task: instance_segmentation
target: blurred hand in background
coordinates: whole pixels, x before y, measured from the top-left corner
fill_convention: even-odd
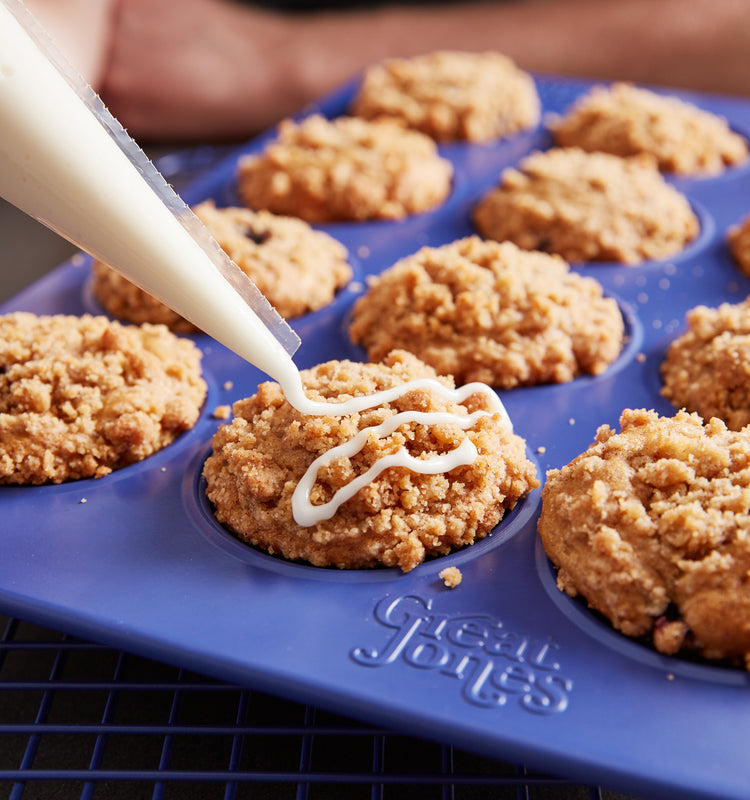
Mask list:
[[[510,56],[525,70],[606,80],[616,79],[726,93],[750,94],[750,29],[748,0],[509,0],[407,4],[372,4],[350,8],[314,9],[298,12],[275,11],[235,0],[28,0],[27,4],[135,139],[145,142],[186,142],[246,139],[347,80],[367,65],[391,56],[410,56],[439,49],[496,50]]]

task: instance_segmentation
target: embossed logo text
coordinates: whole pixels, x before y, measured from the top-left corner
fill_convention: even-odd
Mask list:
[[[350,653],[354,661],[364,666],[381,667],[400,661],[420,670],[436,670],[441,674],[462,681],[462,696],[471,704],[491,708],[501,707],[512,701],[518,702],[523,709],[540,714],[557,714],[566,709],[573,683],[561,675],[560,664],[554,659],[557,647],[553,642],[534,639],[505,629],[501,621],[487,615],[448,615],[432,612],[432,601],[415,595],[385,597],[378,602],[374,610],[375,619],[394,633],[382,649],[357,647]]]

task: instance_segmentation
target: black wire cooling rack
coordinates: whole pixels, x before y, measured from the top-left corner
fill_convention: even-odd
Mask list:
[[[456,749],[370,727],[310,706],[287,701],[53,631],[0,614],[0,797],[12,800],[144,798],[285,800],[426,798],[443,800],[525,798],[529,800],[614,800],[622,795],[532,772],[520,766],[474,756]]]

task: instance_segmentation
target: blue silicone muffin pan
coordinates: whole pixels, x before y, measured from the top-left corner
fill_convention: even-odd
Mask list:
[[[536,538],[540,490],[528,495],[491,535],[468,549],[425,563],[406,575],[396,570],[340,571],[285,562],[244,545],[217,524],[205,496],[200,472],[218,424],[213,409],[254,393],[264,375],[203,334],[192,337],[203,351],[208,397],[198,425],[160,453],[101,479],[38,487],[1,487],[0,611],[196,671],[486,755],[650,798],[747,798],[750,679],[745,671],[662,656],[646,645],[623,637],[584,606],[556,590],[554,573]],[[684,313],[695,305],[741,301],[750,287],[729,256],[724,234],[750,211],[750,166],[740,166],[714,178],[667,178],[688,196],[701,221],[701,235],[676,258],[634,266],[603,263],[572,266],[598,280],[622,309],[629,338],[618,360],[601,376],[504,392],[501,396],[543,480],[546,468],[562,466],[587,447],[603,422],[616,427],[623,408],[648,407],[669,415],[675,411],[660,395],[659,366],[669,343],[684,330]],[[456,166],[453,193],[438,210],[396,222],[346,223],[321,226],[349,248],[355,277],[328,307],[292,323],[303,342],[294,360],[301,369],[331,358],[366,358],[347,338],[347,317],[367,278],[424,245],[439,245],[473,233],[469,215],[478,198],[497,183],[501,169],[552,143],[544,126],[488,145],[450,144],[440,150]],[[90,258],[79,254],[2,306],[2,311],[27,310],[42,314],[100,312],[89,291]],[[275,133],[271,131],[221,160],[181,192],[188,204],[214,197],[219,206],[238,203],[234,176],[238,156],[259,150]],[[750,103],[742,100],[669,91],[726,118],[739,133],[750,132]],[[538,76],[537,83],[545,112],[561,112],[592,84]],[[345,113],[356,81],[302,112]],[[451,564],[460,568],[464,582],[451,591],[437,574]]]

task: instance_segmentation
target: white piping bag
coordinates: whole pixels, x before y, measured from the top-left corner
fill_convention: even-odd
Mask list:
[[[293,406],[306,405],[298,370],[291,359],[300,340],[249,279],[230,259],[103,104],[97,95],[57,52],[49,38],[19,1],[0,1],[0,195],[83,250],[106,263],[249,362],[279,382]]]

